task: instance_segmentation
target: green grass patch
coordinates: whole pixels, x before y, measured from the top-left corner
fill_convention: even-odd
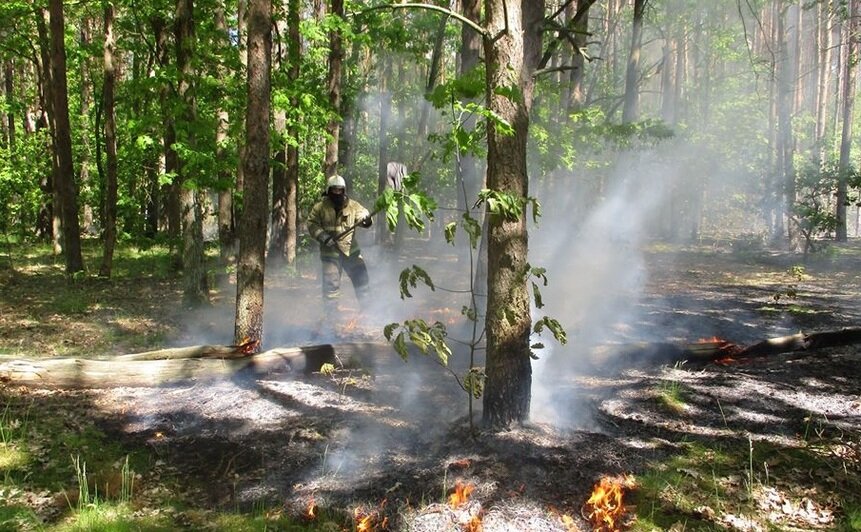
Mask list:
[[[661,461],[652,463],[647,471],[638,477],[639,487],[634,496],[637,518],[633,530],[667,529],[680,522],[689,530],[712,530],[725,529],[720,523],[724,515],[745,516],[766,529],[779,529],[789,522],[769,522],[767,514],[781,515],[785,504],[787,520],[792,516],[791,508],[801,508],[805,499],[813,500],[817,508],[834,510],[834,528],[861,531],[861,481],[859,477],[859,464],[845,462],[835,450],[841,443],[835,439],[819,438],[798,447],[784,447],[765,442],[740,441],[708,442],[683,442],[679,452]],[[769,502],[775,495],[779,494],[780,503]],[[779,504],[775,509],[768,504]]]

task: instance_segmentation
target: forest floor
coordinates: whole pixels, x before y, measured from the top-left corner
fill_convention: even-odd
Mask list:
[[[97,529],[84,518],[87,511],[125,508],[99,521],[102,530],[292,530],[539,531],[600,529],[595,508],[585,503],[601,478],[621,485],[626,497],[615,527],[639,530],[861,530],[861,346],[853,345],[746,360],[664,365],[650,362],[646,349],[634,365],[592,356],[600,346],[692,342],[715,335],[743,346],[775,336],[859,327],[861,315],[861,242],[850,242],[804,261],[798,256],[761,250],[653,245],[643,250],[643,288],[598,341],[583,340],[592,333],[569,321],[569,345],[536,361],[532,424],[496,434],[480,429],[480,399],[470,428],[467,397],[451,374],[464,369],[464,355],[456,350],[449,370],[422,356],[403,362],[380,337],[387,312],[362,313],[347,299],[341,326],[319,322],[316,265],[312,260],[290,275],[274,268],[267,278],[267,340],[266,348],[331,342],[337,355],[346,345],[361,345],[368,353],[325,374],[284,367],[264,376],[242,372],[223,380],[174,383],[157,388],[130,386],[70,390],[4,383],[0,395],[6,407],[0,419],[0,468],[6,478],[0,490],[0,529]],[[182,308],[179,281],[157,249],[120,252],[113,280],[85,277],[69,285],[60,266],[36,251],[28,256],[21,248],[0,271],[0,352],[4,359],[51,357],[101,358],[168,346],[231,342],[233,295],[228,284],[213,293],[213,307],[194,311]],[[455,325],[461,303],[438,290],[415,311]],[[431,259],[444,263],[453,258],[432,254]]]

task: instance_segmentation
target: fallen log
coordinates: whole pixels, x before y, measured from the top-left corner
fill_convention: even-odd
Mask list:
[[[748,346],[731,355],[734,359],[760,357],[793,352],[808,351],[817,349],[861,343],[861,329],[853,328],[845,328],[840,330],[820,332],[806,334],[802,332],[792,335],[768,339]]]
[[[639,368],[663,364],[670,365],[681,363],[703,364],[809,351],[823,348],[857,344],[861,343],[861,329],[847,328],[840,330],[798,334],[762,340],[747,346],[741,346],[726,340],[715,338],[687,344],[678,344],[662,342],[647,342],[597,346],[587,353],[587,363],[592,371],[614,371],[620,368]]]
[[[328,344],[273,349],[253,355],[245,355],[237,351],[237,346],[192,346],[119,356],[107,359],[65,358],[22,359],[0,356],[0,381],[26,386],[56,388],[103,388],[123,386],[159,386],[171,383],[229,378],[256,378],[275,373],[294,372],[310,373],[319,370],[324,363],[334,363],[337,357],[343,361],[355,357],[365,358],[367,354],[378,355],[384,349],[391,351],[389,345],[369,343],[350,343],[336,346]]]

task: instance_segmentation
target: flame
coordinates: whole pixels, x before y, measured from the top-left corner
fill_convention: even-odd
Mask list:
[[[474,489],[474,485],[471,483],[465,485],[460,480],[456,480],[455,490],[449,497],[449,506],[453,509],[455,509],[466,502]]]
[[[480,515],[476,515],[471,518],[469,522],[464,525],[465,532],[482,532],[483,528],[482,519]]]
[[[585,505],[589,513],[587,518],[591,521],[596,530],[616,531],[620,529],[620,521],[625,512],[623,501],[625,487],[629,489],[635,487],[635,481],[632,475],[622,475],[615,477],[602,477],[594,487],[591,495]]]
[[[316,517],[316,512],[317,506],[314,499],[312,498],[309,502],[307,507],[306,516],[310,519],[315,519]]]
[[[250,337],[246,336],[239,344],[235,346],[242,354],[250,355],[258,352],[260,345],[260,339],[252,340]]]
[[[373,514],[371,513],[365,514],[362,508],[359,507],[354,510],[354,519],[356,523],[356,532],[368,532],[372,530],[372,526]]]
[[[570,516],[566,514],[563,514],[560,519],[567,532],[575,532],[579,530],[575,523],[574,519]]]

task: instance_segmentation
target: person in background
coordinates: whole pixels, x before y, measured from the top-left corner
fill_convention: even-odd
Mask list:
[[[311,237],[319,242],[322,271],[322,290],[325,313],[329,316],[335,315],[340,294],[342,272],[346,272],[352,283],[358,302],[362,305],[367,295],[369,282],[368,271],[355,235],[355,228],[360,227],[369,228],[372,224],[372,218],[368,210],[355,200],[348,197],[346,193],[346,181],[339,175],[334,175],[327,179],[327,187],[323,198],[313,206],[307,220],[307,226]]]

